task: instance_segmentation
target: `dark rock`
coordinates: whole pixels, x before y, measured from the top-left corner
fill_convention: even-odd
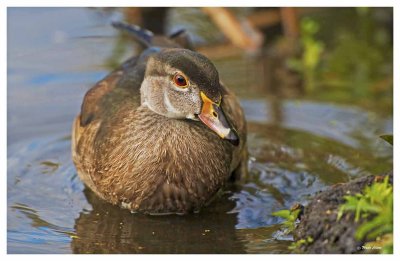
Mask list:
[[[370,186],[375,180],[379,181],[383,180],[384,176],[372,176],[362,177],[347,183],[337,184],[316,195],[310,203],[305,208],[299,224],[294,231],[294,240],[306,239],[308,237],[312,237],[313,241],[312,243],[302,245],[299,250],[306,253],[362,253],[360,250],[365,242],[355,240],[354,234],[358,226],[364,222],[362,218],[358,223],[354,222],[354,213],[345,213],[339,221],[337,221],[338,207],[345,202],[344,195],[353,195],[362,192],[365,186]],[[390,174],[390,183],[392,183],[393,174]]]

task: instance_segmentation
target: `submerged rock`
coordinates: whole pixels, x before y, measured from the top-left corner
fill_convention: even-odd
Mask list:
[[[339,221],[337,218],[339,206],[345,203],[344,195],[353,195],[357,193],[361,193],[366,186],[370,186],[375,181],[380,181],[384,179],[384,176],[372,176],[362,177],[347,183],[336,184],[324,191],[316,195],[304,209],[304,211],[300,217],[300,222],[294,231],[294,239],[297,241],[303,239],[312,238],[312,242],[300,245],[298,250],[307,253],[364,253],[364,246],[366,242],[364,240],[358,241],[353,237],[358,227],[365,219],[361,218],[359,222],[354,221],[355,218],[354,213],[346,212]],[[392,172],[388,181],[392,184]]]

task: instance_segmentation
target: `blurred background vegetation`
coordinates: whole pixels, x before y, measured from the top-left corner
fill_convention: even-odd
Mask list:
[[[393,8],[371,8],[365,7],[347,8],[204,8],[122,8],[123,19],[127,22],[140,25],[158,34],[172,33],[180,29],[186,29],[196,49],[212,59],[220,71],[224,82],[235,89],[241,97],[255,98],[261,92],[268,96],[319,100],[323,101],[356,105],[387,115],[392,115],[393,94]],[[116,43],[114,52],[108,61],[109,67],[115,67],[126,52],[128,36],[122,34]],[[111,10],[103,8],[104,13]]]
[[[393,131],[393,8],[204,8],[17,8],[7,9],[7,155],[8,253],[15,253],[101,253],[288,253],[293,240],[280,232],[281,219],[271,214],[289,208],[295,203],[307,204],[312,195],[332,185],[369,175],[380,175],[393,169],[393,148],[378,136]],[[209,57],[218,68],[221,80],[238,95],[246,116],[248,131],[248,145],[251,158],[249,165],[250,175],[247,184],[228,189],[220,200],[197,215],[182,217],[149,217],[137,216],[105,204],[87,191],[77,176],[70,154],[70,133],[72,120],[79,112],[83,96],[88,89],[140,49],[130,36],[111,27],[111,21],[123,21],[141,26],[159,34],[169,34],[186,28],[195,49]]]

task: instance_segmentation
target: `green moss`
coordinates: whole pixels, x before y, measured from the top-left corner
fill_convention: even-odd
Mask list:
[[[282,210],[275,212],[272,213],[273,216],[280,217],[284,219],[285,220],[282,224],[282,226],[285,230],[287,234],[288,234],[294,231],[298,217],[300,213],[301,209],[292,209],[290,210]]]
[[[361,222],[361,220],[368,220],[362,222],[357,229],[355,235],[354,235],[357,240],[366,240],[376,244],[383,243],[380,252],[383,253],[393,253],[393,247],[393,186],[389,182],[389,177],[387,176],[382,183],[376,182],[364,189],[362,193],[358,193],[354,195],[344,197],[346,202],[340,206],[337,218],[338,221],[345,212],[355,212],[355,222]],[[383,237],[386,240],[382,240]]]
[[[307,245],[313,243],[314,240],[313,239],[311,236],[306,237],[308,238],[302,239],[301,239],[292,243],[288,248],[293,251],[294,251],[298,252],[300,248],[304,245]]]
[[[289,210],[282,210],[272,213],[272,215],[283,218],[285,220],[282,224],[282,228],[284,229],[285,233],[289,234],[293,232],[296,227],[301,209],[301,205],[297,204]],[[289,247],[288,245],[288,249],[296,253],[301,251],[300,250],[303,245],[307,245],[313,242],[313,238],[309,236],[307,238],[298,240],[298,241],[293,242]]]

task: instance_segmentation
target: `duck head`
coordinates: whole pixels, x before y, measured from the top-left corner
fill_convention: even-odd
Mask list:
[[[208,58],[198,53],[186,49],[174,48],[162,50],[153,54],[148,58],[144,78],[141,87],[141,103],[154,112],[163,116],[176,119],[187,119],[196,121],[200,121],[217,134],[223,139],[229,140],[232,144],[237,145],[239,141],[238,135],[232,126],[228,121],[221,107],[223,89],[220,84],[218,72],[215,67]]]

